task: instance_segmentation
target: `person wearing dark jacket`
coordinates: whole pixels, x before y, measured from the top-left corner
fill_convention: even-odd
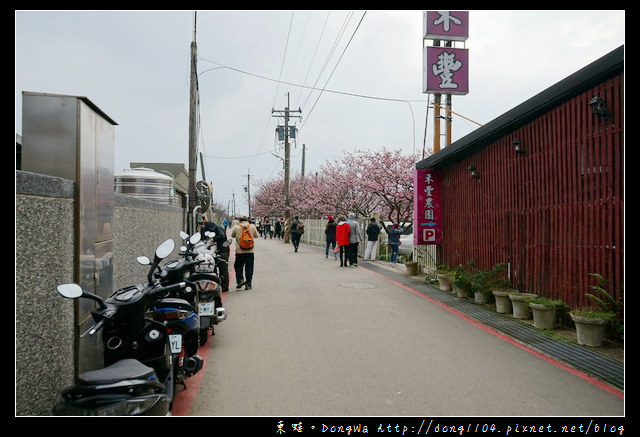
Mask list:
[[[293,245],[296,253],[298,251],[300,242],[303,232],[304,223],[300,220],[298,216],[295,216],[294,221],[291,222],[290,232],[291,234],[291,241]]]
[[[325,231],[326,237],[325,258],[328,258],[329,252],[329,247],[331,247],[334,255],[334,260],[337,260],[339,254],[335,251],[336,245],[336,230],[337,224],[334,220],[332,216],[328,216],[328,222]]]
[[[399,227],[397,222],[394,221],[392,225],[388,231],[388,242],[392,250],[391,259],[392,264],[397,262],[398,253],[400,242],[400,236],[403,232],[403,228]]]
[[[375,260],[376,258],[378,242],[378,239],[380,231],[380,226],[376,222],[375,218],[371,218],[369,223],[365,231],[367,235],[367,241],[366,245],[363,260]]]
[[[219,257],[225,260],[225,263],[219,263],[219,269],[222,291],[227,293],[229,284],[228,261],[230,252],[228,247],[226,247],[222,244],[227,240],[227,235],[223,228],[212,221],[206,221],[201,229],[201,234],[204,239],[209,238],[213,239],[216,245],[216,252]],[[211,232],[215,235],[206,238],[205,232],[207,231]]]

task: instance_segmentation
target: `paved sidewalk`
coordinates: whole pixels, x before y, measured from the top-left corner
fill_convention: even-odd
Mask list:
[[[585,347],[572,342],[556,339],[529,324],[506,314],[500,314],[469,299],[459,298],[452,293],[443,291],[425,281],[425,276],[421,275],[412,277],[407,274],[405,266],[401,263],[396,264],[380,261],[362,261],[359,265],[391,279],[418,292],[422,293],[445,306],[514,339],[532,349],[540,353],[605,383],[615,389],[624,392],[624,362],[609,357],[599,352],[594,348]]]

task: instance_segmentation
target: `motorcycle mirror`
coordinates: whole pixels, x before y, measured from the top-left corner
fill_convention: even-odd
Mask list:
[[[106,308],[105,304],[102,298],[94,294],[90,293],[84,291],[81,286],[75,283],[68,283],[56,286],[57,291],[63,296],[67,298],[74,298],[83,297],[88,298],[94,300],[99,304],[100,308]]]
[[[170,255],[172,251],[173,251],[175,247],[175,242],[171,239],[166,239],[156,250],[156,256],[161,259],[163,259]]]
[[[180,231],[180,237],[183,239],[181,240],[186,240],[190,237],[189,236],[186,232],[182,231]]]
[[[149,265],[151,262],[149,258],[145,256],[141,256],[137,257],[137,262],[142,265]]]
[[[68,283],[66,284],[62,284],[57,286],[56,288],[59,294],[60,294],[64,297],[69,298],[77,298],[83,295],[83,291],[79,284],[72,283]]]
[[[201,237],[201,235],[198,231],[198,233],[194,233],[189,239],[189,241],[191,244],[195,244],[200,241]]]

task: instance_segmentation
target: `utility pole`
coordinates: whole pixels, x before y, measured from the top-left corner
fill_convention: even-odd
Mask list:
[[[235,196],[235,192],[232,191],[232,195],[233,215],[234,219],[236,216],[236,209]]]
[[[246,187],[248,202],[248,218],[251,219],[251,207],[250,188],[250,168],[247,175],[247,187]]]
[[[305,171],[305,156],[306,146],[307,145],[303,144],[302,157],[302,167],[301,174],[304,181]]]
[[[284,243],[290,243],[290,224],[291,220],[290,201],[290,191],[289,187],[290,171],[290,155],[289,132],[289,117],[302,117],[299,115],[290,115],[290,112],[296,112],[301,113],[301,110],[293,111],[289,111],[289,93],[287,93],[287,105],[284,110],[278,110],[272,109],[272,113],[278,113],[277,117],[282,115],[284,113],[285,124],[284,128],[285,132],[285,163],[284,161],[285,169],[285,179],[284,183],[285,187],[285,236]]]
[[[196,16],[197,12],[194,12],[194,19],[193,40],[191,43],[191,64],[190,87],[189,133],[189,201],[187,215],[190,219],[188,223],[194,223],[195,208],[198,203],[196,192],[196,174],[197,140],[197,129],[196,125],[197,119],[196,115],[197,95],[197,57],[196,34]],[[195,232],[195,229],[190,229],[189,234]]]

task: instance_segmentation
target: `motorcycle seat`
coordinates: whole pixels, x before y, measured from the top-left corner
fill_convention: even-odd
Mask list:
[[[147,366],[135,359],[123,359],[111,365],[101,369],[85,372],[79,375],[79,383],[89,385],[110,384],[129,379],[152,380],[158,380],[153,368]]]

